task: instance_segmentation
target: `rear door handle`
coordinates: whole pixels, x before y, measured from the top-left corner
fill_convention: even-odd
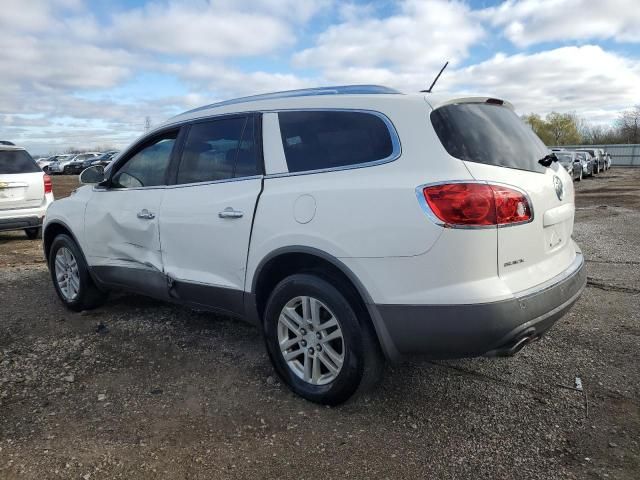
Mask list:
[[[220,218],[239,218],[243,217],[243,212],[238,210],[235,210],[231,207],[227,207],[222,211],[218,214]]]
[[[141,219],[149,219],[147,220],[153,219],[155,218],[155,214],[151,212],[150,212],[146,209],[144,209],[137,213],[137,217]]]

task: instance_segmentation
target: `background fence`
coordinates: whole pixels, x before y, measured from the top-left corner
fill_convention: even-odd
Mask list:
[[[595,148],[601,148],[608,152],[611,156],[613,166],[640,166],[640,144],[601,144],[599,145],[566,145],[558,147],[560,148],[584,148],[588,149]]]

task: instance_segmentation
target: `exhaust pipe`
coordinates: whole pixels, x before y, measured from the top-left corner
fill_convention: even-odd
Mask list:
[[[532,342],[537,340],[541,337],[534,332],[536,331],[532,329],[526,331],[513,341],[501,347],[486,353],[485,356],[489,356],[508,357],[513,356],[520,351],[523,347]]]

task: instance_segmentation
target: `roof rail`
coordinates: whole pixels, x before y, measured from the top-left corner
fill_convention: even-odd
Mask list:
[[[366,94],[402,94],[397,90],[388,87],[376,85],[348,85],[346,86],[333,86],[293,90],[248,96],[219,102],[196,108],[183,113],[180,115],[188,114],[212,108],[255,101],[297,97],[327,95]]]

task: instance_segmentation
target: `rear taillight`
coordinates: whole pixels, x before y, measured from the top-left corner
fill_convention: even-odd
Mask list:
[[[44,185],[44,193],[52,193],[52,181],[50,176],[46,174],[45,173],[43,177]]]
[[[527,222],[532,219],[531,207],[527,198],[522,192],[505,186],[480,183],[452,183],[424,187],[422,193],[427,204],[436,217],[449,226],[474,227],[504,225]]]

